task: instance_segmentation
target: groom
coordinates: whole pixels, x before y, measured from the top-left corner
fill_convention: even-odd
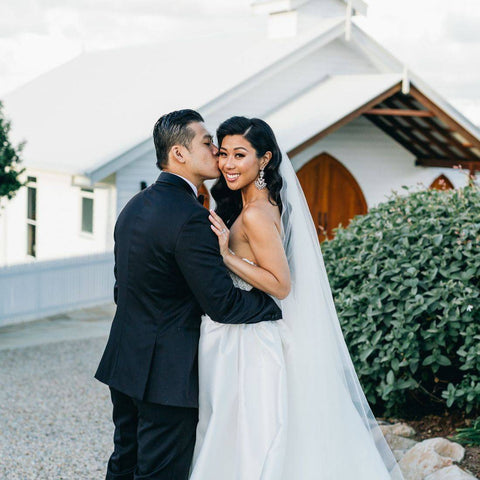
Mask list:
[[[132,198],[119,215],[115,228],[115,278],[114,297],[117,307],[108,342],[95,377],[109,386],[113,405],[114,437],[114,451],[109,460],[106,478],[121,480],[133,479],[180,480],[187,479],[192,458],[198,417],[198,388],[197,355],[201,316],[205,312],[215,321],[229,324],[252,323],[281,318],[281,312],[270,297],[255,289],[249,292],[235,289],[219,252],[217,236],[211,230],[207,210],[197,201],[197,191],[204,180],[218,177],[217,151],[199,113],[192,110],[181,110],[162,116],[155,125],[153,134],[158,166],[162,171],[156,182]]]

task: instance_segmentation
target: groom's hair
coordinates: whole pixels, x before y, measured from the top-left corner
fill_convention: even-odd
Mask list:
[[[171,148],[175,145],[182,145],[189,149],[195,133],[188,125],[193,122],[203,122],[204,120],[198,112],[190,109],[183,109],[166,114],[159,118],[154,127],[153,132],[153,136],[156,152],[157,161],[156,164],[159,169],[163,169],[168,163],[168,155]]]

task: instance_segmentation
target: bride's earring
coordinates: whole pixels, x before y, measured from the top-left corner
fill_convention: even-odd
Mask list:
[[[266,183],[264,179],[264,168],[260,169],[260,170],[258,178],[255,181],[255,185],[257,189],[261,190],[265,188],[267,184]]]

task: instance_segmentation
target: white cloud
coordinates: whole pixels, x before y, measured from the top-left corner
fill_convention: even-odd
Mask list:
[[[0,95],[76,56],[83,50],[95,50],[158,41],[168,32],[181,35],[194,28],[193,19],[200,17],[220,19],[224,15],[249,15],[250,0],[19,0],[4,0],[0,5]],[[480,124],[480,106],[478,101],[480,86],[480,11],[477,0],[395,0],[368,0],[369,10],[367,18],[359,18],[359,24],[455,105],[462,105],[462,111],[474,121]]]
[[[400,2],[392,0],[368,0],[370,9],[367,18],[359,20],[359,24],[443,96],[458,108],[475,123],[480,124],[480,105],[479,100],[480,84],[480,10],[477,0],[459,0],[455,2],[448,0],[404,0]]]

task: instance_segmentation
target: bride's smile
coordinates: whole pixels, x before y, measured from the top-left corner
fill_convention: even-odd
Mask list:
[[[248,140],[242,135],[229,135],[224,138],[218,154],[219,162],[219,168],[223,175],[230,190],[240,190],[253,183],[258,176],[262,164],[263,158],[258,158],[256,151]]]

